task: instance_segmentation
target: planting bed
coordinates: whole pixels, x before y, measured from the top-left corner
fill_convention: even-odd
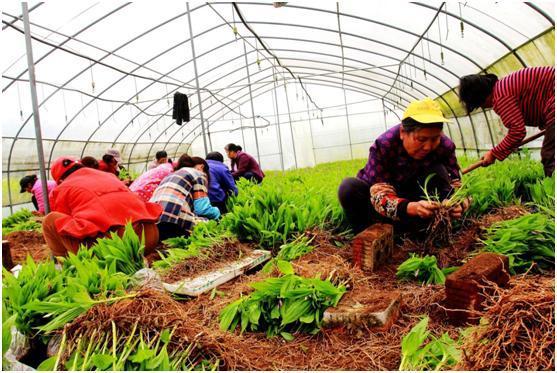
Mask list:
[[[178,264],[163,273],[162,278],[163,282],[172,283],[187,278],[196,277],[211,272],[248,255],[253,252],[249,245],[243,244],[237,241],[226,240],[222,245],[215,246],[211,251],[210,255],[201,255],[197,257],[193,257]]]
[[[42,233],[34,231],[16,231],[8,234],[3,238],[9,241],[12,258],[14,265],[23,263],[29,254],[35,261],[42,261],[50,257],[50,251],[46,245]]]
[[[444,247],[434,248],[396,238],[394,246],[371,272],[364,271],[354,262],[351,235],[347,232],[334,188],[328,188],[332,175],[338,176],[337,166],[312,176],[311,182],[304,176],[318,171],[299,170],[283,178],[270,178],[260,185],[239,184],[240,195],[232,200],[235,208],[220,221],[197,225],[191,236],[166,243],[159,253],[149,255],[146,260],[168,283],[203,275],[264,248],[275,255],[261,270],[251,270],[197,297],[173,297],[159,287],[152,289],[141,288],[126,279],[145,266],[138,239],[110,243],[120,259],[113,263],[107,244],[66,261],[64,282],[52,267],[42,266],[43,276],[56,285],[52,289],[33,282],[34,275],[23,277],[39,289],[56,291],[77,308],[75,315],[51,328],[66,339],[66,346],[58,357],[67,370],[82,363],[71,356],[87,356],[88,347],[78,341],[93,341],[96,362],[82,367],[165,369],[292,370],[362,370],[431,369],[437,365],[434,354],[451,350],[451,361],[441,365],[442,369],[454,368],[457,360],[461,369],[552,369],[554,365],[554,274],[550,267],[532,266],[531,273],[515,276],[505,285],[500,276],[486,276],[495,283],[468,284],[467,280],[478,280],[479,267],[473,265],[487,248],[493,232],[484,230],[494,223],[530,213],[522,206],[495,208],[515,200],[492,193],[491,183],[476,184],[488,190],[477,198],[468,218]],[[535,255],[542,255],[546,264],[554,261],[547,249],[552,221],[544,210],[535,217],[543,228],[518,229],[521,233],[528,232],[538,251],[533,255],[522,241],[521,261],[529,265]],[[475,319],[470,324],[454,325],[447,316],[448,309],[458,304],[445,302],[446,294],[467,301],[474,298],[473,313],[483,319],[481,327]],[[59,315],[64,309],[52,297],[35,305],[34,318],[20,330],[45,325],[52,311]],[[436,344],[429,351],[428,364],[422,365],[426,358],[408,350],[408,340],[420,335],[424,338],[416,348],[426,352],[425,343]],[[523,273],[498,261],[495,272]],[[22,315],[14,290],[19,288],[12,284],[12,310]],[[79,280],[86,289],[79,294],[67,290]],[[518,185],[509,184],[510,197],[515,198],[511,188],[528,189],[523,178]],[[447,276],[450,266],[464,265],[460,271]],[[538,202],[533,210],[552,205],[550,197],[541,206]],[[418,263],[425,276],[419,276],[412,263]],[[127,345],[149,340],[152,345]],[[464,337],[460,334],[470,325],[474,326]],[[461,350],[465,351],[462,358],[453,358]],[[170,356],[170,361],[162,364],[163,356]],[[117,346],[118,352],[112,352],[113,341]],[[545,196],[544,189],[538,189],[538,195]],[[474,296],[470,296],[470,286],[474,287]],[[452,290],[446,292],[444,281]],[[491,251],[498,253],[494,243]]]

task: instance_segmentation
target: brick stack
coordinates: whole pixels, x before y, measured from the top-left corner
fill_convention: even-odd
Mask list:
[[[385,224],[377,223],[356,235],[351,243],[353,262],[356,266],[360,267],[363,271],[372,272],[378,268],[383,263],[392,256],[393,250],[393,226],[389,224]]]
[[[492,253],[483,253],[473,258],[456,271],[448,276],[445,283],[445,290],[446,296],[445,303],[445,307],[448,308],[447,315],[456,323],[471,321],[477,318],[476,314],[471,311],[482,311],[481,305],[484,300],[482,287],[489,286],[489,282],[493,282],[502,287],[506,285],[510,278],[508,272],[509,271],[508,258],[505,256]]]

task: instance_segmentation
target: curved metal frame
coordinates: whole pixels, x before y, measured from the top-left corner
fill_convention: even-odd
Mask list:
[[[396,50],[404,51],[402,48],[369,38],[349,33],[343,32],[339,30],[330,30],[325,28],[303,25],[295,25],[286,23],[272,22],[264,22],[250,21],[249,24],[257,24],[276,25],[298,27],[308,28],[328,32],[333,32],[337,33],[341,32],[341,34],[377,43]],[[378,21],[354,15],[309,7],[294,5],[288,5],[288,7],[309,10],[311,11],[329,13],[350,18],[357,19],[400,31],[410,35],[419,36],[419,35],[395,26],[386,24]],[[107,53],[97,61],[101,61],[109,56],[114,55],[117,51],[130,44],[140,39],[149,33],[167,24],[176,20],[189,13],[185,12],[164,21],[150,29],[149,29],[130,39],[112,51]],[[484,33],[493,39],[500,43],[512,53],[520,62],[524,67],[526,65],[520,56],[508,45],[502,40],[495,35],[475,24],[467,19],[464,19],[444,10],[441,10],[442,13],[461,20],[472,27]],[[60,131],[53,144],[50,150],[49,165],[57,142],[71,122],[93,101],[98,98],[110,88],[125,78],[132,74],[129,72],[124,72],[124,78],[119,79],[98,95],[92,100],[81,108],[71,121],[67,123],[65,127]],[[75,36],[90,28],[129,4],[127,3],[111,11],[104,16],[96,20],[84,28],[81,29],[71,36],[66,36],[66,40],[60,43],[59,46],[63,45],[70,40],[80,41]],[[76,75],[64,83],[45,98],[43,100],[39,105],[40,107],[44,104],[58,92],[75,79],[76,79],[98,62],[94,61],[91,65],[81,71]],[[32,116],[31,114],[21,125],[14,137],[14,139],[11,145],[8,157],[8,166],[7,171],[9,180],[11,168],[11,159],[14,146],[21,132]],[[479,65],[469,58],[445,45],[444,49],[453,53],[470,63],[481,69]],[[525,3],[532,9],[543,16],[554,26],[554,20],[544,12],[531,3]],[[180,81],[168,75],[183,66],[183,65],[171,71],[164,75],[155,71],[156,73],[162,75],[151,84],[143,88],[146,89],[155,83],[160,82],[161,79],[168,76],[173,80]],[[449,70],[440,66],[433,61],[423,56],[416,56],[418,57],[450,73],[452,73]],[[145,66],[155,58],[153,58],[142,64],[138,64],[130,61],[139,67],[135,68],[132,72],[140,68],[148,69],[154,71],[147,66]],[[53,48],[35,62],[36,65],[58,48]],[[220,27],[227,23],[223,23],[209,30],[206,30],[193,37],[193,39],[207,32],[209,32]],[[437,12],[437,9],[427,4],[419,3],[413,3],[414,5],[436,10]],[[123,104],[116,110],[115,110],[105,118],[104,123],[122,107],[127,106]],[[217,102],[219,102],[231,111],[233,111],[231,107],[217,98]],[[243,3],[239,3],[237,4],[262,5],[269,5],[267,4],[247,2]],[[440,45],[437,41],[426,38],[423,39],[433,44]],[[373,79],[356,75],[352,75],[360,79],[374,81]],[[174,138],[179,131],[177,131],[168,138],[167,144]],[[434,74],[429,74],[449,87],[451,87]],[[173,49],[169,49],[160,53],[156,58],[168,53]],[[208,5],[209,4],[203,4],[191,10],[192,12]],[[4,91],[8,89],[16,80],[12,80],[3,90]],[[130,121],[124,127],[118,137],[129,127]],[[160,119],[160,117],[147,126],[150,128]],[[179,87],[185,86],[189,83],[180,82],[183,84],[174,84]],[[191,134],[192,131],[184,136],[180,144]],[[9,184],[8,186],[8,191],[10,202],[11,200],[11,192]],[[462,142],[465,148],[464,139],[459,125],[459,129],[461,133]],[[386,57],[399,61],[396,57],[386,55]],[[92,138],[97,131],[97,128],[91,135],[88,140]],[[137,144],[141,137],[141,134],[134,143]],[[189,39],[180,43],[180,45],[189,42]],[[216,51],[223,46],[219,46],[211,51]],[[452,112],[453,108],[447,102],[447,105]],[[221,2],[211,3],[219,5],[225,4]],[[400,99],[404,99],[403,97],[395,94],[394,97],[400,97]],[[423,70],[418,67],[414,66],[414,69]],[[393,102],[394,107],[399,105],[395,102]],[[211,105],[207,108],[212,108],[216,103]],[[475,137],[476,147],[478,145],[476,137]],[[310,62],[323,63],[319,61],[312,61]],[[336,83],[328,81],[334,86]],[[85,151],[86,146],[85,144],[82,153]],[[18,20],[16,19],[11,23],[15,23]],[[212,118],[216,113],[207,118]],[[386,71],[392,73],[390,70],[384,69]],[[206,100],[202,100],[199,104],[201,104]],[[230,100],[234,102],[238,102],[238,100]],[[408,81],[413,79],[404,78]],[[319,42],[314,40],[308,42]],[[303,66],[298,67],[299,68],[307,68]],[[304,78],[304,80],[308,80],[311,78]],[[405,92],[409,96],[414,97],[406,92]],[[134,151],[130,152],[130,158],[133,152]],[[396,80],[396,78],[394,78],[393,85]],[[358,84],[363,84],[359,82],[354,82]],[[135,95],[128,100],[129,102]],[[291,38],[290,40],[295,40],[295,38]],[[20,75],[25,73],[24,70]],[[388,76],[379,74],[380,75],[386,77]],[[474,130],[474,132],[474,138],[476,135]],[[412,55],[411,50],[409,55]],[[454,90],[454,87],[449,89]],[[265,94],[267,91],[260,94]],[[458,118],[455,116],[458,123]],[[346,48],[349,46],[342,46]],[[403,85],[407,83],[402,82]],[[436,93],[433,89],[431,91]],[[165,131],[169,128],[167,127],[164,131]],[[118,141],[116,137],[115,142]],[[417,88],[416,91],[420,92]],[[414,83],[418,83],[415,80]],[[377,88],[375,85],[373,88]],[[242,105],[241,103],[238,107]]]

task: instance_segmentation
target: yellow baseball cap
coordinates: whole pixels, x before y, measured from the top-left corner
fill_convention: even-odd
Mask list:
[[[444,117],[439,104],[431,98],[427,97],[421,100],[411,102],[404,113],[402,119],[411,118],[421,123],[428,123],[451,122]]]

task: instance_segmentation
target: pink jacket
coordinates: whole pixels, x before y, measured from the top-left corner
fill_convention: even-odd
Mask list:
[[[164,178],[174,171],[173,166],[169,163],[165,163],[142,174],[130,185],[129,189],[133,192],[137,194],[143,201],[148,202],[153,194],[154,191],[159,185]]]
[[[37,179],[32,188],[31,192],[35,197],[36,198],[39,209],[38,211],[43,214],[45,213],[44,199],[42,191],[42,185],[40,179]],[[50,196],[52,191],[56,186],[57,185],[55,181],[51,180],[47,180],[47,191],[49,196]],[[50,203],[52,209],[52,205],[51,199],[49,199]]]

